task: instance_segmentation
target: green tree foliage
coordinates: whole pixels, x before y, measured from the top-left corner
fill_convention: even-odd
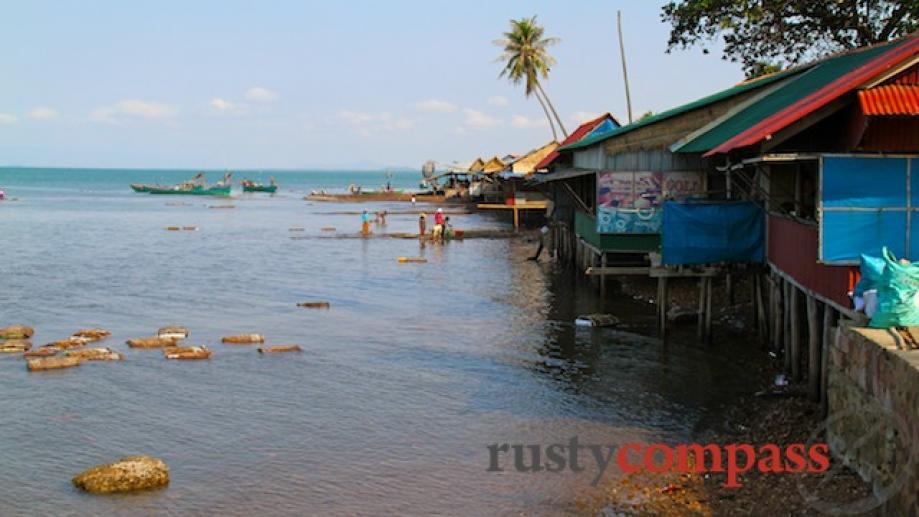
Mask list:
[[[555,128],[550,111],[563,134],[568,135],[552,104],[540,83],[540,79],[548,79],[550,68],[556,61],[548,52],[548,47],[558,43],[559,38],[545,37],[544,28],[537,23],[536,16],[510,21],[510,30],[504,33],[504,37],[493,42],[504,49],[497,61],[506,63],[498,77],[507,77],[515,86],[524,83],[526,98],[534,94],[541,104],[549,122],[556,140]]]
[[[781,67],[811,60],[836,51],[887,41],[907,34],[919,28],[919,0],[890,1],[884,0],[682,0],[668,2],[662,9],[662,20],[672,25],[668,49],[700,46],[708,53],[707,45],[720,35],[724,43],[724,59],[742,63],[749,77]]]

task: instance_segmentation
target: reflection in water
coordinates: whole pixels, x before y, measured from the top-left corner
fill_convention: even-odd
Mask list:
[[[62,338],[83,327],[101,326],[114,333],[103,345],[125,352],[124,363],[86,364],[68,371],[28,374],[18,357],[0,358],[5,387],[0,412],[8,416],[0,444],[0,463],[17,484],[0,488],[0,514],[121,514],[252,513],[301,514],[560,513],[569,511],[572,496],[589,486],[589,474],[487,473],[489,443],[565,443],[572,435],[593,443],[685,440],[713,416],[724,399],[744,387],[740,347],[703,348],[676,334],[667,353],[653,336],[653,311],[620,295],[600,301],[591,289],[547,263],[526,261],[537,243],[523,240],[473,239],[439,245],[398,239],[290,239],[289,227],[302,226],[304,236],[320,236],[325,226],[356,234],[359,218],[330,212],[358,211],[362,206],[313,204],[305,213],[300,193],[324,186],[299,175],[300,186],[277,176],[285,190],[298,187],[298,193],[235,198],[236,210],[207,210],[208,201],[193,200],[186,206],[169,206],[167,200],[125,192],[127,183],[150,180],[132,171],[105,172],[65,187],[2,171],[0,178],[9,191],[25,191],[21,204],[0,208],[0,232],[8,243],[0,261],[0,325],[21,322],[36,326],[36,345]],[[172,484],[164,491],[100,498],[78,494],[68,478],[90,465],[138,452],[161,457],[171,466]],[[121,343],[167,324],[182,324],[192,329],[190,344],[208,344],[216,352],[211,362],[169,363],[154,351],[127,350]],[[303,354],[262,357],[251,348],[219,345],[221,334],[264,332],[270,344],[301,343]],[[589,312],[612,312],[628,323],[625,329],[577,329],[573,318]],[[369,208],[390,210],[387,231],[417,231],[417,216],[392,214],[398,205],[382,204]],[[493,219],[474,215],[455,217],[458,228],[497,227]],[[295,307],[303,300],[330,300],[331,311],[309,311]],[[397,256],[425,255],[428,264],[398,264]],[[165,232],[164,226],[197,225],[199,232]]]

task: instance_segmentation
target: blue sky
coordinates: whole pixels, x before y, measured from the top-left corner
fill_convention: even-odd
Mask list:
[[[552,52],[558,61],[546,86],[570,132],[580,119],[609,110],[623,122],[627,119],[615,29],[616,9],[622,9],[634,113],[660,111],[742,81],[740,66],[722,61],[718,52],[707,55],[696,49],[665,54],[668,29],[659,19],[660,2],[590,1],[567,2],[461,1],[248,2],[244,1],[44,1],[8,2],[0,10],[0,161],[5,165],[128,167],[271,168],[419,166],[426,159],[469,161],[477,156],[525,152],[552,139],[538,103],[498,77],[500,49],[491,43],[507,28],[508,19],[537,14],[548,34],[562,39]]]

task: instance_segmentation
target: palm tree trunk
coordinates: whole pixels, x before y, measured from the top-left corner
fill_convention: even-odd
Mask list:
[[[536,81],[536,86],[537,88],[544,98],[549,107],[557,122],[559,127],[566,138],[569,136],[563,125],[553,105],[542,87],[540,82]]]
[[[551,128],[553,136],[554,141],[558,142],[557,132],[551,116],[543,99],[539,96],[538,92],[534,92],[536,97],[543,109]]]

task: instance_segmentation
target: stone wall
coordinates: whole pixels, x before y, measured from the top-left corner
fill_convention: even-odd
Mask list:
[[[836,331],[835,341],[830,345],[827,367],[827,393],[828,403],[827,440],[834,456],[841,458],[873,486],[876,497],[885,503],[879,510],[882,515],[919,516],[919,350],[903,350],[903,342],[889,330],[858,328],[842,324]]]

